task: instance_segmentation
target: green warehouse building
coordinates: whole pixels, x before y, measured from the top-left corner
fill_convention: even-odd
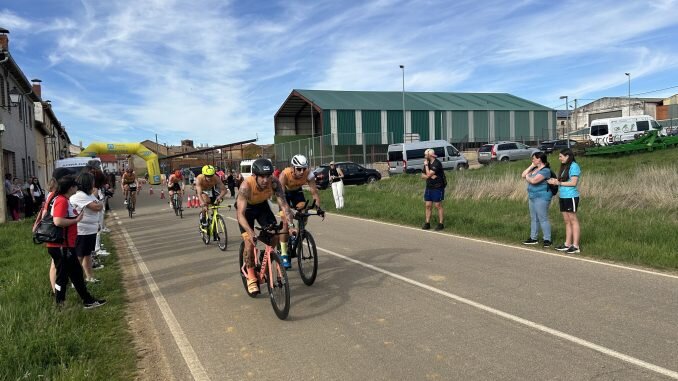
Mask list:
[[[509,140],[530,143],[556,138],[556,110],[506,93],[403,92],[306,90],[294,89],[274,116],[276,153],[286,157],[294,151],[328,158],[330,149],[333,157],[338,152],[350,156],[358,154],[366,155],[384,152],[387,145],[417,139],[422,141],[438,139],[446,140],[461,148],[477,147],[489,141]],[[307,143],[291,143],[306,139]]]

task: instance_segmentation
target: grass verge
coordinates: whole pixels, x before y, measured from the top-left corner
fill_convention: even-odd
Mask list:
[[[69,287],[65,308],[56,308],[54,299],[50,294],[48,275],[50,258],[44,245],[34,245],[31,240],[30,222],[0,224],[0,227],[0,318],[0,367],[1,379],[15,380],[24,379],[73,380],[127,380],[135,378],[136,358],[125,318],[125,297],[115,253],[105,259],[105,268],[95,273],[101,282],[87,287],[95,297],[105,298],[108,302],[105,306],[92,310],[84,310],[75,290]]]
[[[578,216],[581,227],[582,256],[586,256],[663,269],[678,269],[678,178],[678,149],[668,149],[650,153],[610,158],[603,157],[577,158],[583,170],[580,189],[582,194]],[[448,186],[444,203],[445,213],[445,231],[465,236],[487,239],[516,245],[529,236],[530,222],[525,183],[519,176],[529,164],[529,160],[495,165],[465,172],[448,172]],[[415,175],[402,175],[388,178],[371,185],[345,187],[345,208],[340,211],[335,210],[331,189],[321,192],[322,204],[328,211],[418,227],[424,222],[424,206],[423,199],[424,181]],[[553,241],[557,244],[564,242],[564,226],[555,197],[550,208],[550,219],[553,231]],[[549,157],[554,169],[560,167],[555,154]]]

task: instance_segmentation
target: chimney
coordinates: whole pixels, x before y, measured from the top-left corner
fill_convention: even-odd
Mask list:
[[[7,29],[1,28],[0,29],[0,51],[8,51],[9,38],[8,37],[9,32]]]
[[[31,80],[32,81],[32,85],[33,93],[39,97],[41,100],[41,80],[36,78]]]

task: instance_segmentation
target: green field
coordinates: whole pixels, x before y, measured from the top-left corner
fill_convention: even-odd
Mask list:
[[[669,149],[654,152],[615,157],[577,157],[583,173],[580,182],[581,201],[578,216],[581,228],[581,256],[591,257],[665,269],[678,269],[678,167],[678,149]],[[521,241],[529,237],[530,222],[525,181],[519,175],[530,163],[527,159],[519,162],[500,163],[475,170],[456,172],[447,172],[448,186],[444,203],[446,232],[519,245]],[[414,175],[401,175],[382,180],[372,185],[345,187],[345,209],[335,211],[331,189],[321,192],[324,207],[329,211],[418,227],[424,222],[423,190],[425,181]],[[550,218],[553,229],[553,241],[558,244],[564,241],[564,225],[555,198],[550,207]],[[548,158],[556,172],[560,165],[556,153]]]
[[[48,277],[50,258],[44,246],[31,243],[30,222],[0,224],[0,227],[0,328],[0,380],[133,380],[136,370],[136,358],[125,318],[125,307],[124,291],[114,253],[105,260],[105,268],[95,274],[102,282],[87,286],[91,293],[108,301],[106,305],[93,310],[84,310],[81,301],[74,289],[69,289],[65,307],[57,308],[51,292]]]

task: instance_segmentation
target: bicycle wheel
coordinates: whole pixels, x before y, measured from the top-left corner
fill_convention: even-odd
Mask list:
[[[214,239],[217,243],[218,247],[221,251],[226,251],[227,247],[228,234],[227,233],[225,222],[222,216],[218,215],[216,218],[214,229],[215,227]]]
[[[274,311],[277,317],[282,320],[286,319],[289,313],[290,307],[290,295],[288,279],[287,275],[280,258],[277,253],[272,252],[270,258],[271,267],[270,272],[274,278],[269,280],[269,274],[265,275],[267,285],[271,303]]]
[[[128,212],[130,218],[133,218],[133,207],[132,203],[131,198],[128,198],[128,202],[127,206]]]
[[[178,205],[178,198],[176,194],[177,193],[175,193],[172,198],[172,205],[175,212],[175,216],[178,216],[179,214],[179,209],[177,203]]]
[[[239,266],[238,270],[241,276],[243,286],[246,292],[250,297],[254,298],[258,295],[257,294],[253,294],[249,292],[247,285],[247,279],[245,275],[244,273],[243,275],[242,269],[244,262],[244,248],[245,243],[241,242],[239,250]]]
[[[182,203],[182,199],[179,197],[177,197],[178,203],[178,213],[181,219],[182,217],[183,219],[183,212]]]
[[[300,239],[297,240],[297,257],[299,273],[303,282],[308,286],[313,284],[317,276],[318,260],[316,244],[310,232],[308,231],[304,231]]]

